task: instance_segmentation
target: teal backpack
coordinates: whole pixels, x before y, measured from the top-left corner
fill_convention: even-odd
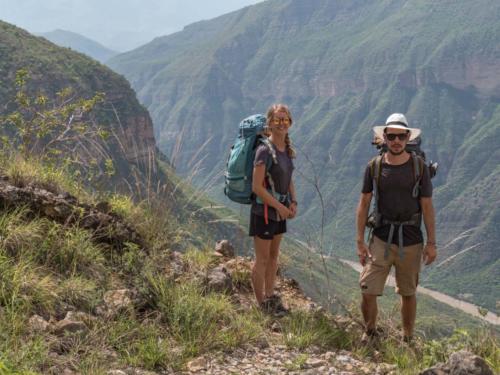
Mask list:
[[[266,136],[262,134],[266,125],[266,117],[260,114],[256,114],[246,118],[239,123],[239,135],[231,148],[225,171],[225,182],[224,193],[232,201],[242,204],[251,204],[255,197],[252,191],[252,184],[253,166],[257,146],[262,143],[267,145],[271,151],[272,158],[266,166],[268,172],[273,163],[277,163],[275,151]]]

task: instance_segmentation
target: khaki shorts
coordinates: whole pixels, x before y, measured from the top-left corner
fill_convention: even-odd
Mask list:
[[[360,275],[360,285],[362,293],[379,296],[383,294],[384,287],[392,265],[394,265],[396,270],[395,276],[396,282],[396,292],[403,296],[411,296],[415,294],[418,283],[420,269],[422,258],[423,244],[421,243],[403,248],[403,259],[399,259],[399,250],[397,245],[391,244],[388,258],[384,260],[384,255],[386,243],[374,236],[369,246],[372,256],[372,260],[368,259]]]

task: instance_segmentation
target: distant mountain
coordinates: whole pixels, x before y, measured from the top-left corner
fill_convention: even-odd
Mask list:
[[[434,181],[440,251],[438,261],[422,278],[423,284],[457,295],[463,295],[493,310],[500,297],[500,259],[498,251],[500,236],[500,90],[500,2],[492,0],[425,1],[387,0],[374,2],[330,0],[272,0],[210,20],[193,24],[178,33],[157,39],[142,47],[110,59],[110,66],[127,77],[152,115],[160,149],[172,158],[179,172],[192,176],[198,185],[222,200],[222,173],[228,149],[234,138],[239,120],[252,113],[265,111],[272,102],[289,103],[295,118],[291,136],[300,151],[296,166],[297,186],[300,196],[300,217],[289,227],[297,236],[314,238],[319,231],[324,211],[326,243],[334,253],[352,256],[354,252],[354,213],[361,188],[361,176],[367,161],[377,152],[370,146],[372,125],[381,124],[391,112],[405,112],[412,126],[423,128],[423,147],[429,157],[440,162],[439,175]],[[315,189],[322,191],[323,207]]]
[[[99,61],[104,63],[112,57],[118,54],[118,52],[112,50],[91,39],[76,33],[69,31],[59,29],[50,32],[42,33],[37,34],[62,47],[67,47],[79,52],[83,53]]]

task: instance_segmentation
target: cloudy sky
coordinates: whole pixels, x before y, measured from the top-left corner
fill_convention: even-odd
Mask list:
[[[186,25],[200,20],[212,18],[262,1],[263,0],[0,0],[0,19],[26,29],[31,32],[44,32],[60,29],[72,31],[93,39],[108,47],[121,52],[134,48],[149,41],[157,36],[169,34],[180,30]]]

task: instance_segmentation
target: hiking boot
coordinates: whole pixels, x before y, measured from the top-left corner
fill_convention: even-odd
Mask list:
[[[402,340],[407,346],[411,348],[415,347],[415,341],[413,336],[412,335],[408,336],[407,335],[403,335]]]
[[[367,329],[363,334],[360,343],[365,346],[372,345],[373,345],[377,343],[379,338],[380,338],[380,334],[378,330],[376,329]]]
[[[273,295],[265,299],[260,305],[261,309],[267,313],[272,314],[275,316],[279,317],[284,316],[290,313],[290,310],[284,306],[279,295],[273,294]]]
[[[271,301],[270,300],[266,298],[265,300],[261,302],[259,306],[261,310],[265,313],[271,313],[272,311]]]

